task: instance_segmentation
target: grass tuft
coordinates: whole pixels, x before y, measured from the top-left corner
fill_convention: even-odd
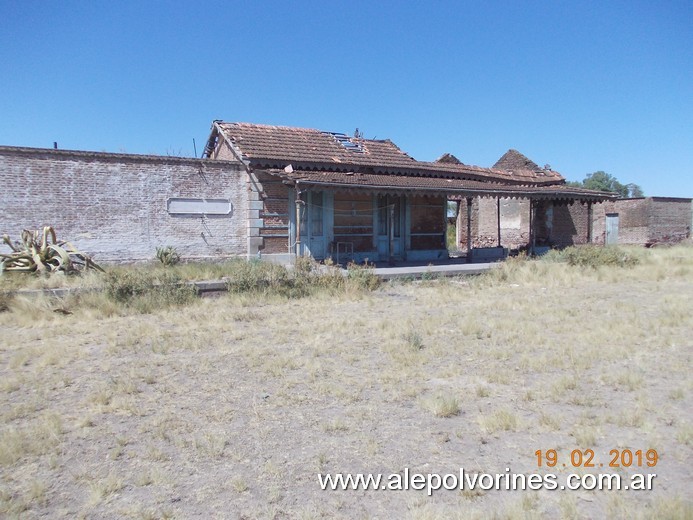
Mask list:
[[[517,431],[519,421],[517,417],[514,413],[507,409],[500,409],[489,415],[481,416],[479,419],[480,427],[487,433],[494,433],[502,431]]]
[[[440,392],[435,395],[424,400],[423,403],[424,407],[434,414],[437,417],[446,418],[455,416],[460,414],[460,405],[457,397]]]
[[[582,245],[580,246],[571,246],[561,250],[552,250],[541,259],[546,262],[564,262],[571,266],[584,267],[595,269],[602,266],[631,267],[640,264],[640,257],[631,251],[615,246]]]

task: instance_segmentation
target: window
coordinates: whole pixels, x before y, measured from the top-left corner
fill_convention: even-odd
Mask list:
[[[310,213],[311,223],[311,236],[323,236],[323,208],[324,206],[323,201],[324,199],[323,192],[311,192],[311,199]]]
[[[348,242],[354,244],[354,252],[360,252],[373,251],[373,235],[374,230],[373,223],[373,198],[371,194],[342,193],[336,193],[334,197],[334,242]]]
[[[411,215],[411,248],[414,250],[430,250],[445,249],[446,209],[446,200],[441,197],[412,196],[410,199]]]

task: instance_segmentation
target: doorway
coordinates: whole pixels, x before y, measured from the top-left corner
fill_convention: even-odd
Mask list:
[[[303,255],[309,255],[316,259],[324,259],[326,251],[325,226],[325,193],[320,191],[310,191],[302,194],[305,205],[301,215],[301,234],[302,240],[300,253]]]
[[[606,216],[606,230],[605,245],[614,245],[618,244],[619,224],[619,213],[607,213]]]
[[[403,255],[403,234],[402,230],[403,216],[402,196],[383,195],[377,196],[377,235],[378,255],[381,260],[392,258],[402,259]]]

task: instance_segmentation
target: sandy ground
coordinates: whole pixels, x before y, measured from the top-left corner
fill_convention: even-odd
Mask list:
[[[559,274],[560,265],[501,281],[455,280],[388,285],[371,294],[288,301],[261,297],[224,297],[150,315],[103,316],[98,310],[79,309],[66,316],[27,302],[0,316],[0,516],[30,518],[510,518],[691,517],[692,410],[693,276],[686,266],[664,272],[608,272],[586,275]],[[321,491],[317,473],[398,473],[406,469],[413,473],[503,472],[557,474],[560,484],[569,473],[657,473],[652,491],[439,491],[428,497],[425,491]],[[607,468],[611,450],[658,450],[656,467]],[[573,449],[594,450],[594,462],[606,467],[572,469],[569,456]],[[536,450],[558,451],[559,466],[537,468]]]

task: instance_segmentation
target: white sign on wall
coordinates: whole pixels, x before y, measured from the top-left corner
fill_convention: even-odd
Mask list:
[[[167,203],[168,209],[168,213],[172,215],[210,215],[231,216],[233,211],[233,205],[229,199],[206,199],[184,198],[169,198]]]

